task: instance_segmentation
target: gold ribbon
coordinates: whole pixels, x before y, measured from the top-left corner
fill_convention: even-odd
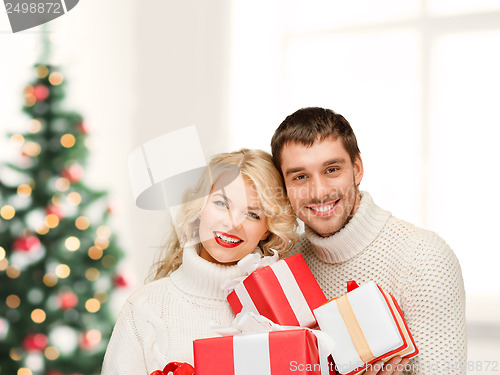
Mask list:
[[[340,297],[335,300],[337,304],[338,308],[358,354],[361,360],[365,363],[372,361],[375,357],[371,351],[371,350],[360,326],[355,314],[349,301],[346,294],[345,296]]]

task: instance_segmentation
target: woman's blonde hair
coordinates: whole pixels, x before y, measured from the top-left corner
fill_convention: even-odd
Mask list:
[[[213,185],[217,179],[242,174],[250,179],[255,186],[261,206],[267,219],[268,227],[270,234],[265,240],[260,241],[259,245],[265,255],[272,255],[271,249],[277,250],[280,257],[290,250],[298,239],[297,228],[297,221],[290,204],[279,172],[274,165],[271,155],[266,152],[259,150],[242,149],[238,151],[219,154],[213,157],[195,187],[189,190],[184,194],[182,208],[175,226],[172,224],[171,232],[167,241],[161,252],[159,261],[153,264],[150,277],[155,280],[166,276],[180,266],[182,262],[182,254],[184,246],[194,242],[199,243],[198,233],[199,223],[199,216],[203,210]]]

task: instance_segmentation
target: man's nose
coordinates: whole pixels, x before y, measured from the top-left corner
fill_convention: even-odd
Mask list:
[[[326,183],[325,179],[321,176],[312,176],[309,185],[309,190],[310,198],[316,200],[323,200],[325,196],[329,195],[328,194],[328,186]]]

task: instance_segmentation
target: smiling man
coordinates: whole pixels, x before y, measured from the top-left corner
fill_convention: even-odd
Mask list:
[[[465,295],[459,262],[451,249],[438,235],[396,218],[389,212],[376,205],[369,194],[358,189],[363,176],[363,165],[355,135],[348,121],[342,116],[330,110],[321,108],[304,108],[287,117],[275,132],[271,144],[275,164],[282,174],[290,201],[296,214],[305,223],[305,231],[293,252],[302,254],[328,298],[338,297],[345,294],[347,281],[354,280],[361,284],[374,281],[398,300],[420,353],[408,363],[400,358],[394,359],[391,364],[406,365],[406,373],[417,374],[465,374],[466,358],[465,315]],[[392,369],[379,372],[392,374]]]

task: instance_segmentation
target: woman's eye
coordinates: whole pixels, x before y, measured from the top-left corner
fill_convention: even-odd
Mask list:
[[[226,203],[226,202],[219,200],[213,202],[215,203],[215,204],[220,207],[224,208],[228,208],[227,204]]]
[[[251,212],[250,211],[247,215],[252,218],[258,220],[260,220],[260,216],[255,213]]]

